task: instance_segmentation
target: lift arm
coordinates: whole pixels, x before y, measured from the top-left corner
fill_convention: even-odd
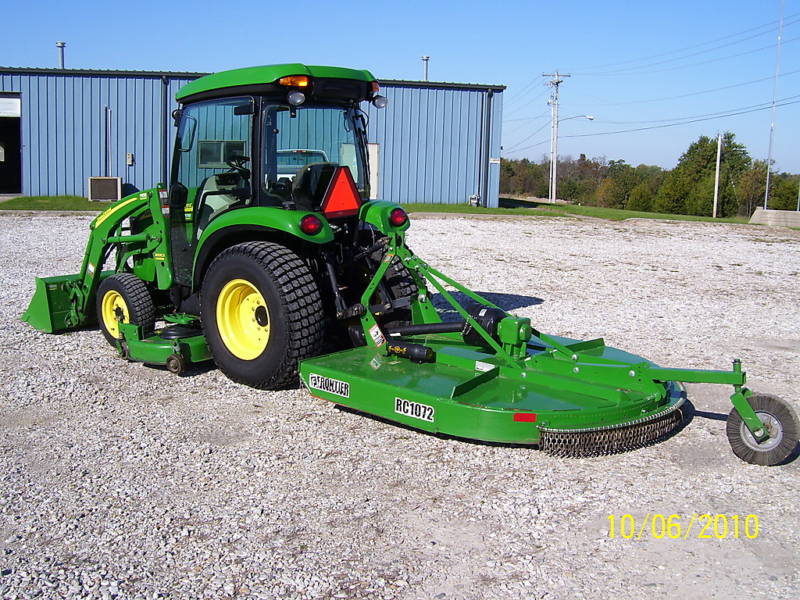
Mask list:
[[[90,233],[80,272],[76,274],[42,278],[36,278],[36,291],[27,310],[21,318],[37,329],[49,333],[55,333],[87,324],[93,317],[91,308],[98,285],[103,278],[112,275],[113,271],[102,271],[103,267],[113,245],[134,244],[159,244],[163,241],[164,223],[159,204],[159,189],[154,189],[124,198],[99,215],[90,225]],[[121,228],[123,221],[138,212],[145,212],[149,207],[153,216],[153,224],[144,231],[133,235],[122,235]]]

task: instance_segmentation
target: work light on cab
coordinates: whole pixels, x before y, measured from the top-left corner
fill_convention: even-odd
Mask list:
[[[391,212],[389,216],[389,221],[392,226],[396,227],[400,227],[404,225],[408,222],[408,218],[407,214],[403,209],[399,208],[394,208]]]
[[[310,84],[310,77],[303,75],[295,75],[291,76],[286,76],[279,79],[278,82],[281,85],[291,87],[308,87]]]
[[[300,221],[300,230],[307,235],[313,236],[320,232],[323,227],[323,223],[317,216],[309,214],[304,216]]]
[[[288,103],[294,106],[298,106],[305,102],[306,98],[305,93],[295,90],[290,92],[287,96]]]

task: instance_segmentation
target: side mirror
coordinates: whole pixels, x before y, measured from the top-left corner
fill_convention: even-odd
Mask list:
[[[186,205],[188,196],[188,192],[187,188],[177,181],[170,187],[169,200],[170,209],[183,209]]]
[[[191,151],[197,126],[197,120],[193,117],[188,115],[181,120],[181,129],[179,129],[178,150],[181,152],[186,152]]]

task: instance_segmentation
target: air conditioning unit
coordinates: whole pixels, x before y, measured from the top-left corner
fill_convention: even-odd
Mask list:
[[[88,177],[88,195],[90,201],[116,201],[121,198],[122,186],[122,182],[121,177],[98,177]]]

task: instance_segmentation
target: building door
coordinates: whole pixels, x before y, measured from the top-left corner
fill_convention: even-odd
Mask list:
[[[21,193],[21,131],[20,127],[21,103],[18,95],[0,95],[0,193],[9,194]]]

